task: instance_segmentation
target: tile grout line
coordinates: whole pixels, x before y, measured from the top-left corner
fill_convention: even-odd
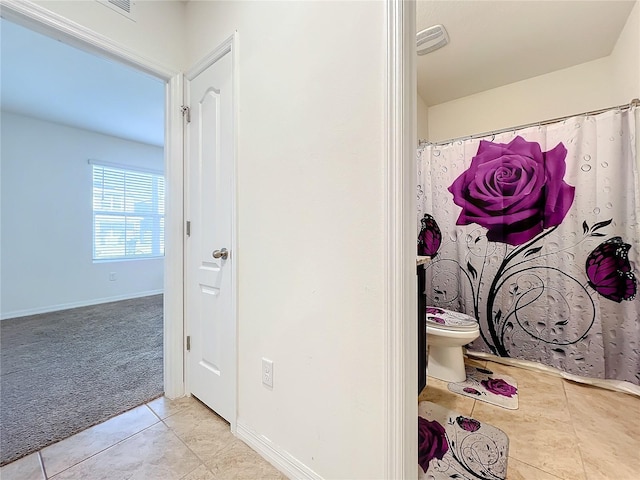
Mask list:
[[[570,408],[569,407],[569,400],[567,394],[566,387],[565,389],[566,381],[563,379],[561,379],[561,382],[567,409],[571,422],[572,431],[573,431],[578,449],[578,453],[579,453],[583,471],[584,478],[587,479],[587,473],[584,461],[582,449],[580,444],[581,444],[580,440],[578,436],[575,428],[574,419]]]
[[[534,465],[517,457],[509,455],[509,458],[513,458],[519,462],[544,473],[558,479],[559,480],[564,480],[563,477],[560,477],[554,473],[548,471],[544,469],[539,466]]]
[[[212,470],[208,467],[202,458],[192,449],[190,447],[170,426],[166,424],[164,420],[175,414],[172,414],[160,420],[167,429],[188,449],[200,462],[200,465],[204,466],[206,470],[210,472],[215,478],[215,475]],[[219,450],[216,454],[221,452],[226,449],[230,445],[226,445],[226,446]],[[192,471],[185,475],[182,479],[200,467],[198,466]],[[191,409],[191,406],[184,409],[185,411]],[[178,411],[174,413],[179,413]]]
[[[41,469],[41,472],[43,476],[44,480],[48,480],[48,478],[41,453],[42,450],[38,450],[37,453],[38,458]]]
[[[563,480],[563,477],[561,477],[552,472],[550,472],[543,468],[537,465],[534,465],[517,457],[512,455],[510,449],[509,454],[507,459],[512,458],[516,460],[521,463],[528,465],[528,466],[560,480]],[[489,369],[489,362],[488,360],[483,368]],[[472,414],[475,409],[476,403],[474,403]],[[563,393],[565,393],[565,401],[566,399],[566,394],[564,391],[564,385],[563,387]],[[520,408],[520,402],[519,400],[518,409]],[[478,402],[480,400],[474,400],[474,402]],[[512,410],[506,409],[510,411],[516,411]],[[583,468],[584,471],[584,465]]]
[[[149,405],[147,402],[146,404],[144,404],[161,423],[163,420]]]
[[[107,447],[100,450],[88,456],[82,460],[56,473],[52,478],[76,466],[81,464],[90,459],[104,452],[137,435],[162,422],[163,421],[158,421],[112,444]],[[44,459],[42,459],[42,466],[45,470]],[[45,480],[49,480],[49,477],[45,476]]]

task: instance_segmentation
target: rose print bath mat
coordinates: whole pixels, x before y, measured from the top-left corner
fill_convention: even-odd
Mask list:
[[[466,372],[467,376],[466,381],[457,383],[448,383],[448,389],[452,392],[466,396],[505,408],[514,410],[518,408],[518,395],[517,382],[511,376],[494,373],[490,370],[478,367],[466,366]]]
[[[419,480],[439,480],[443,479],[474,480],[502,480],[506,479],[509,439],[503,431],[473,418],[467,417],[431,402],[419,403],[418,434]]]

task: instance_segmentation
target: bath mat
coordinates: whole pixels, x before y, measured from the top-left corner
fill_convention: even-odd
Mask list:
[[[471,480],[502,480],[506,479],[509,441],[507,435],[501,430],[472,418],[467,417],[431,402],[419,402],[418,410],[419,416],[418,432],[419,480],[442,480],[446,479]]]
[[[449,383],[448,388],[451,392],[466,396],[508,409],[514,410],[518,408],[518,404],[517,383],[515,379],[507,375],[494,373],[490,370],[478,367],[466,366],[466,373],[467,377],[465,381],[457,383]]]

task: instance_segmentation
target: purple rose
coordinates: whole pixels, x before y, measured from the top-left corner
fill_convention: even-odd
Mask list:
[[[619,303],[623,300],[633,300],[637,292],[637,283],[628,258],[628,252],[632,246],[624,243],[620,237],[614,237],[599,245],[591,252],[586,261],[586,273],[589,280],[589,285],[605,298]]]
[[[435,315],[444,313],[446,312],[442,309],[435,307],[427,307],[426,309],[426,313],[428,314]]]
[[[431,316],[427,318],[429,320],[439,324],[446,324],[446,321],[440,317],[435,316]]]
[[[480,422],[474,419],[461,416],[456,417],[456,423],[464,430],[471,432],[475,432],[480,428],[481,424]]]
[[[455,204],[463,208],[455,224],[460,225],[478,224],[488,229],[487,240],[514,245],[520,245],[530,240],[547,228],[559,225],[565,217],[574,200],[575,188],[564,182],[566,149],[561,142],[551,151],[543,152],[538,142],[529,142],[518,136],[507,145],[481,140],[476,156],[472,159],[470,167],[458,177],[448,189],[453,195]]]
[[[434,458],[441,460],[449,448],[444,427],[436,421],[428,421],[422,417],[418,417],[419,424],[418,427],[418,448],[419,464],[426,474],[430,461]]]
[[[509,384],[502,379],[495,379],[491,378],[489,379],[481,381],[481,385],[488,391],[494,394],[503,396],[511,398],[513,395],[517,394],[517,388]]]
[[[473,388],[469,387],[466,387],[462,389],[464,392],[476,395],[481,395],[481,392]]]
[[[431,257],[435,256],[440,247],[442,238],[440,229],[434,218],[430,214],[425,214],[421,220],[421,229],[418,236],[418,255]]]

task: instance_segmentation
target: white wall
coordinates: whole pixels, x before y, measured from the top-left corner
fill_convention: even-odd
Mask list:
[[[135,53],[171,70],[179,71],[184,70],[185,50],[185,2],[170,0],[135,0],[135,21],[94,0],[33,0],[34,3],[105,36],[118,43],[126,46]]]
[[[515,126],[608,107],[629,102],[633,98],[640,98],[640,35],[639,6],[637,2],[611,55],[589,62],[437,105],[430,106],[428,114],[429,140],[438,141]]]
[[[423,98],[417,93],[417,138],[420,140],[427,140],[429,135],[428,120],[428,107]]]
[[[358,2],[243,2],[191,2],[187,3],[188,53],[192,65],[235,31],[239,31],[239,139],[238,174],[239,258],[239,378],[238,425],[255,431],[326,479],[372,479],[384,477],[385,439],[384,335],[384,154],[385,42],[384,3],[380,1]],[[268,390],[261,385],[261,359],[264,355],[274,361],[274,389]]]
[[[438,141],[520,125],[606,107],[614,106],[609,57],[583,64],[493,89],[430,107],[429,112],[429,141]]]
[[[163,170],[163,149],[14,114],[3,112],[1,119],[1,220],[2,224],[1,317],[5,318],[138,296],[163,290],[163,259],[96,263],[92,262],[92,168],[87,159],[153,168]],[[116,273],[116,281],[109,281],[110,272]]]
[[[614,96],[615,103],[621,104],[627,102],[633,98],[640,98],[640,1],[637,1],[625,25],[611,54],[612,67],[614,84]]]

